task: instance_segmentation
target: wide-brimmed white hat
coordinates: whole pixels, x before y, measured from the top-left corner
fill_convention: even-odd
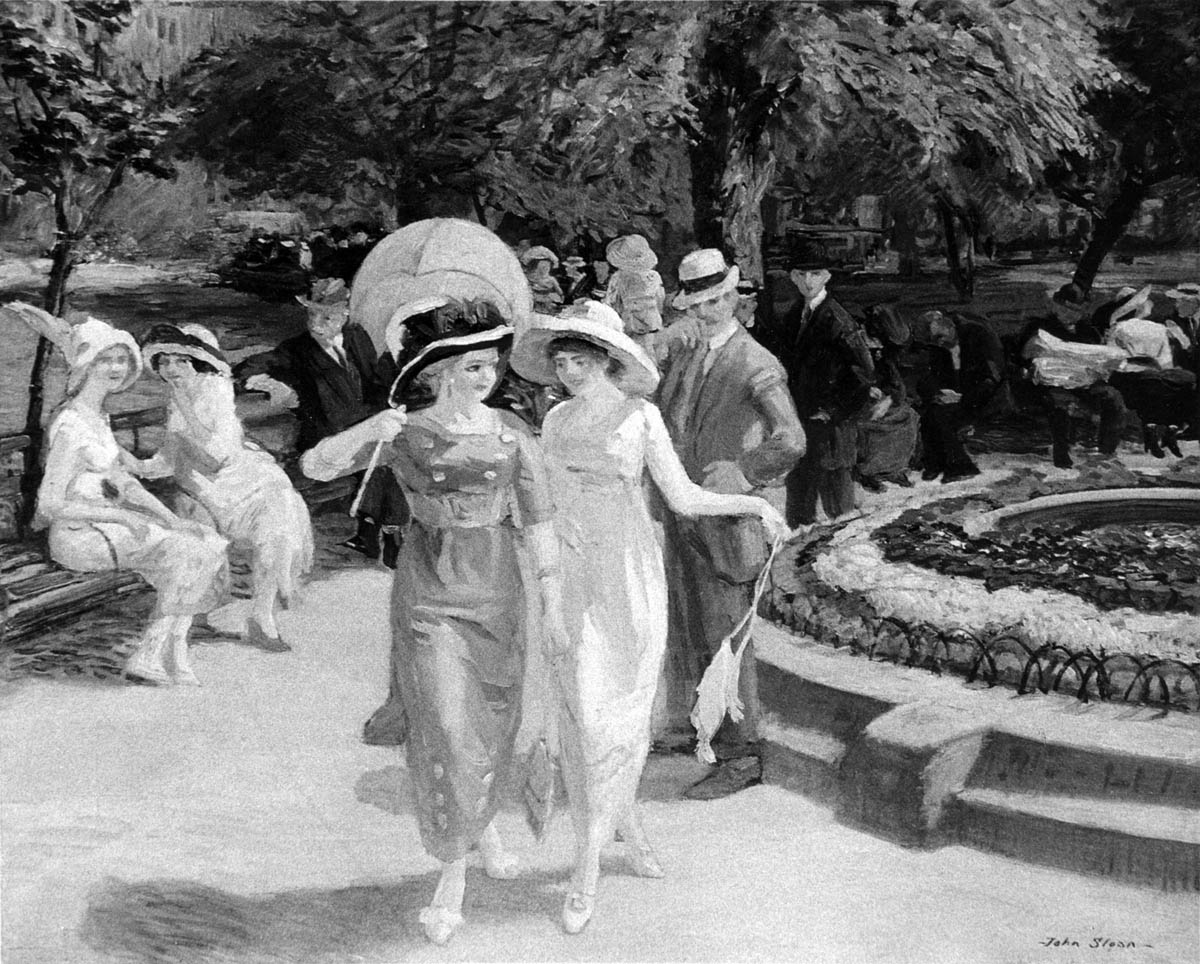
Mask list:
[[[1173,288],[1166,291],[1164,295],[1174,300],[1183,300],[1187,299],[1200,300],[1200,283],[1186,282],[1188,283],[1182,283]]]
[[[1134,316],[1149,303],[1153,285],[1148,284],[1140,289],[1125,287],[1119,290],[1115,299],[1117,303],[1112,312],[1110,323],[1114,323]]]
[[[520,261],[522,265],[529,266],[539,261],[546,261],[550,262],[552,266],[556,266],[560,263],[557,255],[547,247],[540,245],[529,248],[520,257]]]
[[[644,271],[652,269],[657,265],[658,259],[644,236],[635,234],[619,237],[610,243],[606,249],[606,259],[613,267],[621,270]]]
[[[583,300],[568,307],[558,316],[534,314],[534,327],[525,331],[518,336],[509,362],[516,372],[530,381],[551,385],[559,383],[549,351],[551,344],[557,339],[567,337],[577,338],[595,345],[620,363],[621,371],[611,377],[615,383],[625,394],[637,396],[647,395],[655,389],[659,381],[658,369],[647,353],[625,333],[622,319],[611,307],[592,300]]]
[[[700,249],[685,256],[679,267],[680,289],[671,305],[677,310],[683,310],[696,304],[716,299],[736,288],[740,279],[739,267],[728,265],[722,252],[718,249]]]
[[[142,357],[136,341],[132,335],[96,318],[89,316],[81,323],[72,327],[68,344],[64,351],[70,366],[68,381],[68,391],[74,391],[86,376],[87,371],[100,354],[117,345],[126,348],[131,355],[130,372],[116,391],[123,391],[131,387],[142,373]]]
[[[220,348],[216,335],[206,327],[196,324],[175,325],[159,324],[151,328],[144,340],[141,354],[147,367],[154,370],[156,358],[164,354],[173,354],[186,356],[208,364],[225,377],[231,376],[231,368]]]

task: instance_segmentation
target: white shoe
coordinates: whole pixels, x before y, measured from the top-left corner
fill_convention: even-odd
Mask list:
[[[503,851],[494,856],[485,854],[483,861],[485,873],[490,879],[505,880],[516,879],[520,874],[520,861],[517,855]]]
[[[562,926],[567,934],[579,934],[588,924],[592,916],[595,905],[595,895],[578,892],[570,892],[566,897],[562,911]]]
[[[426,938],[432,943],[439,946],[447,944],[454,933],[463,924],[463,915],[435,904],[420,910],[419,921],[423,925]]]

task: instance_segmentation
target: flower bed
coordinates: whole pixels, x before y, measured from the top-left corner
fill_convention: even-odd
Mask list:
[[[860,519],[794,546],[787,562],[777,568],[778,584],[773,600],[776,619],[816,639],[868,655],[960,674],[984,684],[1006,683],[1026,692],[1034,689],[1070,691],[1083,699],[1118,699],[1200,710],[1200,617],[1195,616],[1197,563],[1185,557],[1197,540],[1195,528],[1149,526],[1157,554],[1155,561],[1136,563],[1119,557],[1119,546],[1101,532],[1070,547],[1049,549],[1038,529],[1017,530],[1009,537],[969,537],[961,525],[970,517],[1045,495],[1113,488],[1200,487],[1200,460],[1190,459],[1161,476],[1140,475],[1116,466],[1087,472],[1067,482],[1050,483],[1040,473],[1021,471],[982,492],[914,507],[888,518]]]

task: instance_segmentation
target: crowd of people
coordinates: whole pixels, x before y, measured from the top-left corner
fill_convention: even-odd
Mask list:
[[[246,638],[266,650],[286,652],[275,611],[294,597],[312,560],[313,536],[307,508],[276,461],[245,436],[234,409],[234,385],[286,384],[296,395],[301,471],[314,480],[355,477],[357,533],[344,545],[394,569],[388,698],[365,725],[366,742],[405,746],[423,844],[443,870],[421,921],[430,940],[444,944],[461,924],[467,855],[477,850],[492,877],[513,878],[519,865],[493,825],[497,810],[532,758],[517,742],[524,705],[535,697],[526,668],[537,656],[548,709],[539,739],[560,762],[578,848],[561,922],[570,934],[584,929],[596,908],[602,849],[618,840],[631,873],[658,878],[664,871],[639,819],[635,793],[652,743],[694,736],[690,716],[701,676],[757,605],[756,586],[775,549],[799,526],[847,515],[867,493],[921,478],[952,484],[980,473],[965,444],[971,430],[1027,399],[1049,418],[1055,465],[1069,466],[1073,418],[1080,405],[1099,410],[1101,452],[1116,450],[1128,408],[1141,416],[1147,452],[1178,452],[1178,436],[1195,426],[1200,285],[1172,288],[1173,318],[1153,321],[1150,289],[1124,290],[1089,315],[1076,288],[1063,287],[1009,347],[983,318],[934,310],[909,316],[891,304],[855,316],[830,294],[828,270],[792,270],[783,311],[761,312],[758,286],[714,248],[685,255],[670,297],[647,239],[629,234],[609,243],[603,269],[536,244],[519,248],[534,306],[533,324],[520,330],[491,303],[438,296],[404,305],[391,316],[382,351],[350,317],[349,291],[343,279],[322,279],[302,298],[307,329],[274,350],[230,367],[213,332],[198,325],[155,325],[141,342],[95,318],[72,328],[26,305],[8,306],[28,323],[55,334],[71,365],[67,400],[53,420],[38,510],[55,560],[72,570],[135,569],[156,589],[156,608],[125,668],[130,677],[155,684],[198,683],[188,659],[188,630],[228,598],[228,552],[248,553],[253,584]],[[752,639],[747,641],[738,685],[744,716],[721,727],[712,741],[716,764],[687,796],[713,800],[759,780],[757,689]],[[170,387],[166,442],[152,459],[140,460],[117,445],[104,414],[105,398],[130,387],[145,366]],[[178,493],[170,508],[138,480],[172,477]],[[787,494],[782,515],[765,496],[781,485]]]

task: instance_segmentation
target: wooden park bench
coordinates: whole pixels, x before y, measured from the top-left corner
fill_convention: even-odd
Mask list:
[[[149,588],[140,576],[129,570],[83,573],[66,570],[49,559],[43,547],[35,542],[0,542],[0,641],[7,642],[31,636],[53,626],[61,620],[74,618],[108,603],[115,597],[142,591]],[[347,477],[325,483],[312,480],[300,474],[297,457],[284,459],[283,465],[295,488],[313,509],[331,508],[340,502],[348,506],[357,489],[357,479]],[[111,423],[114,431],[136,451],[141,449],[145,430],[159,427],[165,422],[166,408],[159,407],[112,415]],[[6,466],[2,481],[6,496],[15,497],[20,478],[18,466],[21,454],[30,445],[27,435],[0,436],[0,455]],[[161,491],[161,486],[152,484],[151,488]]]

